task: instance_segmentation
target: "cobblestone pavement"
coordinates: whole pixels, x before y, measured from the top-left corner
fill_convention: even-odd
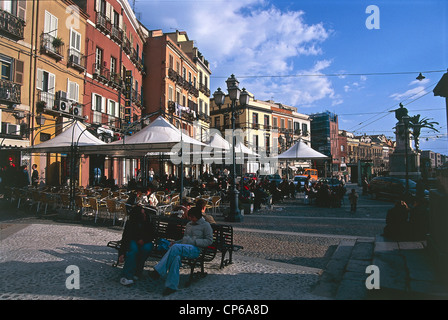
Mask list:
[[[107,300],[111,299],[158,300],[202,300],[206,299],[221,300],[318,300],[327,299],[311,293],[330,257],[341,240],[374,237],[384,226],[385,213],[391,203],[371,202],[365,199],[355,216],[351,216],[346,204],[339,208],[320,208],[299,204],[298,200],[288,200],[270,210],[263,210],[251,215],[246,215],[243,222],[234,223],[235,243],[242,245],[244,249],[234,253],[234,264],[219,270],[217,259],[207,268],[208,276],[186,288],[182,287],[188,276],[188,270],[182,270],[181,290],[167,297],[162,297],[163,281],[153,281],[145,277],[130,287],[123,287],[119,282],[121,268],[112,267],[112,262],[116,260],[116,250],[106,247],[107,241],[121,239],[122,228],[90,223],[76,223],[33,216],[13,209],[0,210],[1,251],[0,260],[2,279],[0,286],[0,300],[34,299],[39,300]],[[70,274],[65,272],[68,266],[78,266],[80,277],[80,289],[67,289],[66,281]],[[149,270],[156,261],[149,260],[145,269]],[[218,223],[223,218],[216,216]]]

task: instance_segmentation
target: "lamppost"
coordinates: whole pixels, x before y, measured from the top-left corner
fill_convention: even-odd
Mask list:
[[[249,93],[243,88],[242,92],[239,88],[239,82],[233,74],[226,80],[228,93],[231,103],[231,107],[229,111],[231,113],[232,131],[232,183],[231,187],[232,187],[230,198],[230,211],[226,219],[226,220],[236,222],[241,222],[243,218],[239,209],[238,201],[239,199],[239,193],[236,187],[236,168],[235,147],[236,143],[235,126],[236,116],[242,113],[241,107],[243,107],[249,103]],[[215,104],[217,105],[220,110],[222,105],[224,104],[225,95],[219,87],[213,94]],[[236,104],[238,100],[239,104]]]

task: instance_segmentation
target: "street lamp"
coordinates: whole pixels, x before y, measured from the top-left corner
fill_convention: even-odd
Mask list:
[[[229,221],[237,222],[241,222],[243,218],[239,209],[238,201],[239,199],[239,193],[236,187],[236,169],[235,146],[236,145],[235,126],[236,116],[242,113],[241,107],[243,107],[249,103],[249,93],[243,88],[242,92],[239,88],[239,82],[233,74],[226,80],[228,93],[231,103],[231,107],[229,112],[231,113],[232,131],[232,183],[231,187],[232,187],[230,198],[230,211],[226,219]],[[213,94],[215,104],[217,105],[220,110],[222,105],[224,104],[225,95],[219,87]],[[238,100],[239,104],[236,104]]]

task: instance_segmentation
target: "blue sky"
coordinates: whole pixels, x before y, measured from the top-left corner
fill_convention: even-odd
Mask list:
[[[433,95],[432,90],[448,68],[448,0],[298,0],[292,1],[270,0],[135,0],[135,10],[141,21],[149,30],[161,29],[165,32],[185,31],[210,63],[213,74],[211,78],[211,92],[215,91],[217,87],[225,88],[225,80],[234,73],[242,86],[255,95],[255,99],[266,100],[271,99],[284,104],[297,107],[300,113],[311,114],[329,110],[339,115],[339,128],[359,134],[383,134],[394,139],[393,128],[396,122],[394,115],[389,112],[403,103],[411,116],[417,114],[438,122],[439,133],[422,130],[420,148],[448,155],[448,144],[445,99]],[[378,29],[368,29],[366,23],[374,12],[366,12],[368,5],[375,5],[379,10],[379,19],[372,21],[380,24]],[[422,82],[415,79],[420,72],[426,77]]]

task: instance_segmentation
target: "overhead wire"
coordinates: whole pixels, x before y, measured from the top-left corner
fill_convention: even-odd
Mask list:
[[[392,113],[393,109],[394,108],[400,105],[400,103],[397,104],[399,105],[395,104],[385,110],[385,111],[377,113],[378,115],[384,113],[386,113],[384,115],[379,118],[372,121],[366,124],[365,125],[364,122],[369,121],[373,118],[375,118],[375,116],[361,122],[355,126],[348,130],[349,131],[357,131],[367,126],[384,118]],[[401,102],[401,105],[406,106],[422,98],[431,92],[432,91],[429,91],[422,95],[407,103],[402,103],[420,94],[438,83],[435,82],[409,97],[405,99]],[[363,127],[356,128],[361,125],[364,123]]]

